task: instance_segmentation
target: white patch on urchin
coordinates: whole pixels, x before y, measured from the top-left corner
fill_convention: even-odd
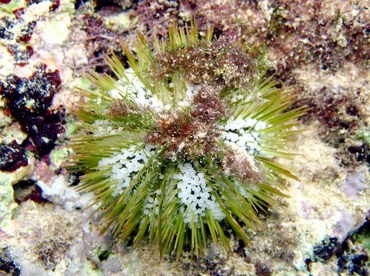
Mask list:
[[[118,127],[118,128],[112,125],[112,122],[108,120],[95,120],[93,124],[96,128],[96,131],[94,132],[94,136],[100,137],[99,136],[113,135],[121,132],[123,129],[122,127]]]
[[[172,106],[158,98],[159,95],[153,95],[151,92],[136,75],[132,68],[127,68],[124,73],[126,77],[119,80],[117,82],[118,85],[116,89],[113,89],[107,92],[114,99],[119,99],[126,98],[134,100],[139,106],[143,107],[147,107],[157,112],[161,112],[170,110],[173,108],[185,108],[190,106],[192,102],[194,96],[197,94],[201,87],[200,85],[190,85],[189,83],[185,84],[186,88],[184,95],[182,95],[182,100],[177,103],[176,102],[176,106]],[[170,89],[174,86],[172,82],[169,85]]]
[[[197,95],[202,86],[200,85],[192,85],[189,83],[186,84],[187,89],[184,95],[184,97],[178,104],[178,106],[182,108],[189,107],[193,101],[194,96]]]
[[[194,223],[197,224],[198,222],[198,216],[205,217],[207,210],[210,210],[215,220],[221,221],[225,216],[220,206],[215,199],[211,194],[206,182],[205,175],[201,172],[197,172],[190,163],[185,163],[183,164],[179,164],[178,167],[180,172],[174,175],[173,178],[178,180],[177,186],[179,190],[178,196],[180,200],[184,205],[183,214],[185,223],[190,224],[194,214]]]
[[[257,130],[265,129],[269,125],[262,121],[257,121],[256,119],[250,118],[242,119],[244,118],[235,118],[231,116],[225,125],[221,137],[227,144],[235,144],[245,150],[250,154],[255,154],[261,152],[261,137]]]
[[[111,172],[110,177],[115,186],[112,196],[117,196],[123,193],[124,190],[128,187],[130,183],[136,176],[141,169],[143,169],[152,154],[151,147],[148,146],[144,148],[138,150],[136,146],[132,146],[129,148],[125,148],[121,149],[121,152],[116,152],[112,157],[103,158],[99,161],[98,166],[101,169],[110,168]]]
[[[160,200],[157,198],[159,198],[161,194],[161,190],[159,189],[155,192],[156,196],[154,198],[150,196],[148,198],[147,196],[145,207],[144,205],[143,214],[145,215],[149,215],[152,210],[154,210],[154,212],[157,216],[159,213],[159,206]]]
[[[164,107],[162,102],[156,97],[152,95],[150,91],[135,74],[132,68],[129,68],[124,71],[125,77],[117,81],[117,87],[107,92],[111,98],[119,100],[125,98],[133,100],[140,106],[145,107],[149,107],[154,110],[163,110]]]

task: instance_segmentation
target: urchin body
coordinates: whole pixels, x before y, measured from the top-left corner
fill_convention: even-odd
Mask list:
[[[95,192],[104,225],[103,232],[112,226],[115,238],[124,240],[131,236],[137,244],[145,237],[158,245],[160,253],[176,254],[177,259],[187,243],[193,252],[200,255],[207,246],[209,235],[216,244],[220,239],[228,249],[230,247],[223,230],[230,228],[245,242],[249,241],[244,227],[256,229],[259,224],[256,212],[274,201],[273,194],[282,195],[284,177],[295,178],[291,173],[275,161],[275,157],[291,158],[292,154],[280,150],[291,138],[294,119],[305,113],[302,108],[285,111],[292,103],[292,98],[286,90],[275,88],[273,82],[262,79],[264,72],[264,60],[247,51],[243,45],[225,40],[212,40],[211,30],[202,38],[194,25],[189,28],[179,29],[175,27],[169,29],[169,41],[155,41],[152,49],[141,34],[135,50],[136,56],[124,46],[123,49],[128,59],[130,68],[125,68],[116,57],[108,58],[107,61],[118,80],[93,73],[90,78],[98,89],[85,93],[87,100],[77,113],[84,122],[81,130],[84,134],[72,139],[74,168],[85,171],[80,190]]]

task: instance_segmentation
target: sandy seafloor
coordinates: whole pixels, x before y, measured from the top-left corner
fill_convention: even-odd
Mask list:
[[[101,60],[94,60],[94,49],[99,39],[100,54],[111,46],[118,45],[115,35],[120,35],[129,45],[137,29],[150,36],[172,19],[186,21],[193,16],[200,18],[201,25],[208,21],[216,26],[219,32],[239,34],[254,28],[249,34],[254,42],[262,38],[273,19],[280,25],[281,41],[267,44],[268,55],[277,78],[296,89],[300,100],[311,107],[310,116],[303,120],[296,140],[288,149],[299,154],[293,161],[282,161],[295,172],[301,181],[288,181],[287,198],[280,198],[261,219],[267,231],[251,233],[252,241],[248,247],[241,249],[235,237],[233,241],[235,251],[232,255],[221,248],[211,247],[204,258],[193,259],[185,254],[178,263],[165,257],[161,262],[155,252],[155,248],[144,244],[136,248],[124,245],[112,245],[111,235],[99,236],[99,224],[87,208],[93,195],[77,193],[70,185],[73,180],[60,166],[68,156],[64,138],[73,130],[72,117],[67,117],[66,131],[60,134],[55,146],[48,156],[40,159],[33,154],[29,146],[26,151],[28,164],[13,171],[0,171],[0,275],[368,275],[369,265],[370,174],[369,169],[370,149],[370,66],[369,62],[370,28],[370,7],[368,1],[328,1],[315,11],[313,19],[311,9],[318,5],[318,1],[188,1],[161,1],[133,1],[90,1],[75,3],[69,0],[61,0],[57,8],[52,7],[59,2],[33,1],[29,5],[23,1],[12,1],[8,4],[0,4],[2,36],[0,40],[0,80],[4,83],[9,75],[27,78],[34,72],[37,64],[43,63],[52,71],[58,70],[62,81],[61,87],[54,96],[51,108],[65,107],[67,115],[79,98],[77,87],[83,85],[82,77],[85,71],[94,69]],[[0,100],[0,141],[4,146],[14,140],[20,145],[28,138],[19,125],[7,112],[4,100]],[[87,15],[101,19],[103,25],[101,37],[90,34],[83,17]],[[305,58],[295,52],[302,41],[303,46],[311,43],[311,58]],[[22,59],[16,56],[27,46],[32,46],[33,54]],[[36,21],[29,38],[21,38],[28,23]],[[17,8],[25,8],[17,20],[10,11]],[[289,10],[302,6],[290,23]],[[279,6],[289,12],[280,14],[279,21],[274,16]],[[5,26],[4,17],[12,19],[14,24]],[[229,18],[221,14],[228,8]]]

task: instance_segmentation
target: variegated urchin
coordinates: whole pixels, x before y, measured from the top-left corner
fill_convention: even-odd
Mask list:
[[[145,238],[157,245],[160,254],[174,254],[178,259],[186,245],[196,255],[202,254],[210,242],[221,242],[230,250],[230,245],[223,231],[230,228],[243,242],[248,243],[247,228],[255,229],[262,228],[258,221],[257,212],[274,202],[275,195],[282,195],[284,177],[297,178],[276,161],[276,157],[289,159],[293,155],[282,150],[292,138],[294,119],[305,113],[304,108],[288,109],[293,101],[291,94],[282,88],[276,88],[273,81],[263,78],[266,68],[264,57],[257,57],[243,45],[223,39],[212,39],[212,29],[202,36],[193,24],[185,28],[170,27],[168,40],[155,40],[151,46],[140,33],[133,53],[124,45],[123,50],[128,60],[129,68],[125,68],[115,55],[106,60],[116,77],[91,73],[90,79],[96,88],[85,92],[86,100],[76,112],[81,120],[80,135],[71,139],[71,146],[74,152],[71,169],[84,171],[79,190],[95,193],[95,201],[104,224],[102,231],[112,230],[116,240],[127,240],[130,236],[136,245]]]

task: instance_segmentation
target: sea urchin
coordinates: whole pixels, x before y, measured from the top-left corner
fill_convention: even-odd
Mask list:
[[[74,153],[71,168],[86,172],[81,178],[80,191],[95,192],[95,202],[103,223],[102,232],[112,229],[114,236],[119,240],[131,239],[136,244],[146,238],[157,244],[160,254],[175,254],[178,259],[186,245],[196,256],[203,253],[208,241],[221,242],[230,249],[224,229],[231,229],[243,242],[248,243],[247,228],[261,228],[256,212],[274,202],[274,195],[282,195],[284,177],[296,177],[276,161],[276,157],[289,159],[293,155],[281,150],[292,137],[294,120],[305,112],[304,108],[290,109],[293,99],[289,92],[276,86],[270,79],[262,79],[266,69],[263,57],[259,57],[243,45],[223,39],[212,39],[212,29],[202,36],[195,24],[185,28],[170,27],[168,40],[155,40],[152,46],[139,33],[134,55],[125,45],[123,50],[128,60],[129,68],[125,68],[115,55],[106,60],[117,79],[92,73],[89,78],[96,88],[84,93],[86,101],[80,104],[77,114],[81,120],[79,136],[71,138],[71,146]]]

